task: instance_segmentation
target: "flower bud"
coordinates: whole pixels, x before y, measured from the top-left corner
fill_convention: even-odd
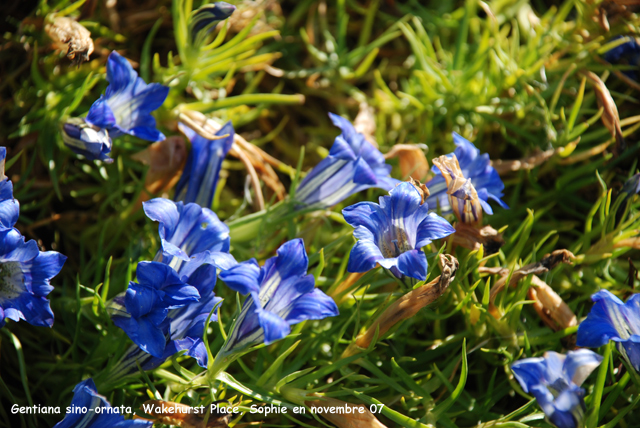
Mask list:
[[[112,147],[112,142],[107,131],[103,129],[90,125],[81,118],[71,118],[62,124],[61,131],[64,144],[77,154],[81,155],[90,160],[101,160],[107,163],[114,162],[108,155],[111,151]]]

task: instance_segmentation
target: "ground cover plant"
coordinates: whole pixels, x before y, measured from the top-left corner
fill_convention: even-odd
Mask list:
[[[4,5],[0,70],[0,426],[11,427],[408,427],[640,427],[640,190],[638,2],[630,0],[549,1],[249,0],[210,3],[190,0],[26,1]]]

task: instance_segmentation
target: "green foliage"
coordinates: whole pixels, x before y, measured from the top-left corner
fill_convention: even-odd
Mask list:
[[[156,9],[140,12],[130,1],[110,10],[104,2],[41,1],[34,11],[15,9],[0,55],[0,145],[8,147],[7,171],[22,207],[18,228],[24,235],[69,257],[50,297],[56,320],[52,330],[9,322],[0,335],[0,427],[52,427],[63,415],[11,415],[6,404],[69,406],[74,385],[91,376],[113,405],[137,407],[150,398],[203,406],[224,399],[247,412],[231,420],[237,425],[264,422],[264,426],[333,426],[318,415],[272,415],[266,419],[248,412],[252,405],[304,406],[311,393],[368,406],[384,405],[376,417],[389,427],[549,427],[538,405],[516,383],[508,366],[518,359],[573,349],[577,326],[548,327],[533,308],[528,293],[531,277],[501,291],[494,302],[503,317],[492,316],[490,290],[502,276],[485,268],[503,268],[512,273],[559,248],[571,251],[576,258],[541,275],[581,321],[591,308],[590,295],[603,288],[622,296],[638,291],[640,199],[618,193],[622,183],[638,170],[638,89],[617,76],[626,68],[602,61],[614,35],[637,33],[640,22],[633,12],[609,16],[609,32],[596,22],[604,2],[490,1],[443,2],[362,0],[254,2],[254,14],[239,23],[223,22],[202,45],[189,43],[188,18],[198,2],[160,0]],[[178,354],[154,371],[115,381],[112,370],[132,342],[111,321],[106,309],[109,300],[126,290],[139,261],[152,260],[159,245],[157,227],[140,210],[149,168],[131,157],[149,144],[128,135],[114,142],[113,165],[79,159],[64,146],[58,130],[63,119],[83,115],[106,88],[104,61],[112,49],[137,62],[142,78],[171,86],[169,97],[155,115],[164,134],[175,135],[178,113],[194,109],[218,121],[232,120],[240,135],[282,163],[275,168],[282,185],[291,195],[309,167],[325,156],[337,130],[329,124],[327,110],[354,118],[361,103],[374,107],[377,129],[374,135],[383,153],[400,143],[425,143],[430,158],[452,151],[451,131],[469,138],[499,166],[521,158],[520,166],[503,170],[508,211],[497,207],[484,221],[502,233],[506,244],[494,255],[437,242],[427,248],[430,280],[440,275],[436,253],[454,253],[461,266],[443,297],[348,359],[340,356],[387,306],[406,292],[379,268],[354,279],[346,270],[353,232],[339,213],[346,206],[382,195],[380,189],[361,192],[327,211],[296,210],[290,198],[280,202],[270,186],[262,185],[267,208],[261,211],[247,198],[244,165],[233,157],[226,159],[213,209],[231,227],[231,252],[239,261],[254,257],[263,263],[285,239],[304,237],[316,285],[339,301],[340,316],[299,324],[287,339],[251,350],[211,377],[189,357]],[[616,348],[608,344],[601,350],[606,360],[586,382],[587,427],[637,426],[640,381],[637,374],[624,365]],[[96,47],[90,61],[76,68],[52,46],[44,28],[47,15],[76,17],[91,31]],[[225,299],[205,336],[212,356],[218,352],[240,306],[239,297],[219,281],[215,292]],[[600,75],[617,106],[628,148],[617,156],[612,153],[615,140],[602,122],[607,116],[585,71]],[[249,11],[253,2],[234,2]],[[395,177],[401,177],[398,163],[393,159]]]

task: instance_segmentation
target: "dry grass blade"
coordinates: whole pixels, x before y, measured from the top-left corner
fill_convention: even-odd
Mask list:
[[[617,107],[608,89],[603,81],[594,73],[590,71],[584,71],[580,73],[585,76],[594,87],[597,101],[599,106],[604,109],[601,119],[606,128],[607,128],[616,141],[616,145],[613,152],[617,155],[621,153],[626,147],[621,128],[619,115]]]
[[[491,164],[500,175],[502,175],[508,172],[512,172],[522,170],[530,170],[541,165],[563,149],[561,147],[556,149],[551,149],[543,151],[538,150],[532,155],[516,160],[506,161],[498,159],[498,160],[491,161]]]

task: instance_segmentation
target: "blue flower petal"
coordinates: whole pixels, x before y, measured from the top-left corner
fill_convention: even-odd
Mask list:
[[[377,184],[377,177],[375,173],[366,161],[362,158],[358,158],[355,162],[354,167],[354,173],[353,182],[360,185],[364,185],[373,186]]]
[[[191,140],[191,150],[182,174],[175,190],[175,201],[194,202],[205,208],[210,208],[215,194],[222,162],[232,147],[235,133],[230,120],[215,134],[219,136],[227,135],[228,136],[217,140],[208,140],[196,133],[190,128],[179,122],[179,129]]]
[[[333,206],[351,195],[371,187],[379,187],[388,190],[398,181],[389,177],[391,167],[385,163],[384,156],[365,139],[363,135],[357,132],[347,120],[330,113],[330,116],[334,123],[342,129],[342,134],[336,138],[328,156],[324,159],[302,180],[296,191],[296,198],[302,205],[320,208]]]
[[[367,229],[375,236],[379,235],[382,231],[380,226],[387,222],[387,216],[381,207],[377,204],[370,202],[361,202],[345,208],[342,211],[345,221],[357,230],[359,225]]]
[[[314,276],[307,274],[308,260],[303,242],[300,238],[284,243],[277,251],[277,256],[268,259],[261,269],[254,260],[243,262],[219,275],[232,289],[251,295],[245,302],[221,351],[223,355],[229,355],[261,342],[268,344],[286,337],[290,332],[290,325],[309,319],[320,319],[337,314],[337,309],[331,299],[321,291],[314,288]]]
[[[598,367],[603,359],[603,357],[587,349],[580,349],[568,353],[565,361],[563,367],[566,377],[572,380],[575,385],[581,386],[585,379],[590,375],[593,370]]]
[[[606,290],[601,290],[592,296],[594,304],[587,318],[580,323],[577,334],[577,346],[586,347],[598,347],[607,343],[610,339],[618,337],[626,332],[625,325],[625,319],[622,312],[624,305],[622,301]]]
[[[376,264],[385,258],[378,247],[375,242],[361,240],[356,242],[350,253],[347,268],[348,272],[366,272],[374,268]]]
[[[111,409],[111,406],[104,396],[98,394],[95,384],[91,378],[89,378],[77,384],[73,391],[74,395],[71,404],[68,408],[75,409],[86,409],[85,413],[74,411],[70,412],[65,415],[64,419],[56,424],[53,428],[151,428],[154,422],[140,419],[131,419],[127,420],[115,409]],[[97,411],[98,407],[102,410]]]
[[[175,306],[183,305],[187,302],[192,301],[197,301],[201,298],[198,291],[193,285],[185,284],[175,271],[169,266],[162,263],[152,262],[140,262],[137,267],[137,279],[139,284],[134,286],[137,288],[144,287],[155,292],[159,291],[163,294],[160,296],[163,306],[171,309]]]
[[[511,367],[514,374],[524,391],[532,394],[550,421],[557,426],[563,428],[578,428],[584,422],[584,390],[579,386],[585,379],[600,363],[603,358],[587,350],[569,351],[566,356],[553,352],[546,352],[543,358],[531,358],[515,362]]]
[[[549,417],[549,421],[559,428],[578,428],[580,427],[578,419],[576,417],[576,413],[581,415],[580,420],[582,420],[584,416],[583,403],[582,398],[578,392],[568,390],[563,392],[555,399],[554,406],[555,408],[553,413]]]
[[[155,257],[157,261],[161,260],[180,272],[181,263],[171,260],[175,257],[185,262],[189,261],[190,257],[205,251],[216,252],[228,252],[230,244],[228,227],[218,219],[217,215],[210,210],[191,203],[185,205],[181,202],[175,202],[161,198],[157,198],[142,204],[146,214],[150,219],[160,222],[159,233],[162,243],[162,254]]]
[[[108,130],[112,139],[125,133],[152,141],[161,141],[166,137],[155,128],[155,120],[150,113],[162,105],[168,94],[170,88],[156,83],[146,84],[137,74],[126,59],[113,50],[107,61],[107,79],[110,83],[102,97],[93,104],[86,119],[87,123]]]
[[[455,230],[448,221],[434,213],[430,213],[418,226],[415,248],[421,248],[429,244],[432,240],[441,239],[452,234]]]
[[[125,295],[125,305],[127,312],[131,314],[132,317],[137,318],[149,314],[156,304],[162,300],[161,294],[157,290],[134,283],[131,283],[128,288]]]
[[[529,393],[532,387],[539,384],[541,380],[546,378],[545,377],[546,366],[544,358],[537,357],[539,358],[530,358],[514,362],[511,366],[511,369],[516,379],[519,383],[525,393]]]
[[[288,241],[279,247],[277,251],[277,256],[275,264],[275,268],[278,272],[281,278],[287,278],[291,276],[298,276],[305,275],[308,267],[308,257],[306,253],[303,240],[299,238]]]
[[[291,325],[307,320],[322,319],[326,317],[340,315],[335,301],[320,290],[314,288],[311,292],[304,294],[294,301],[288,314],[285,319]]]
[[[624,351],[623,354],[637,372],[640,372],[640,335],[633,335],[628,340],[618,344],[618,350],[621,346]]]
[[[284,338],[290,333],[290,326],[287,322],[276,314],[271,312],[259,309],[255,312],[257,312],[259,319],[259,323],[264,331],[264,341],[267,345]]]
[[[215,28],[217,23],[228,18],[236,9],[236,7],[225,2],[222,1],[211,4],[206,4],[194,11],[189,23],[191,39],[192,43],[201,43],[210,32]]]
[[[70,118],[62,126],[61,131],[64,144],[75,153],[83,156],[90,160],[101,160],[110,164],[113,160],[108,156],[112,148],[112,142],[106,129],[95,128],[84,120],[79,118]]]
[[[427,260],[425,254],[420,250],[410,250],[405,252],[404,252],[397,257],[397,268],[403,275],[417,279],[422,281],[426,279],[426,277],[428,266]]]
[[[6,317],[15,321],[24,320],[35,326],[51,327],[54,319],[49,303],[46,297],[53,288],[50,284],[50,280],[59,272],[67,257],[54,252],[40,252],[37,244],[33,240],[25,242],[24,237],[15,229],[0,229],[0,285],[0,305],[2,312],[0,319],[0,327],[4,325]]]
[[[116,120],[111,109],[105,99],[103,95],[99,99],[94,102],[85,118],[86,123],[101,128],[110,128],[116,125]]]
[[[330,150],[329,155],[339,159],[350,161],[356,161],[357,157],[352,148],[342,136],[337,136]]]
[[[246,295],[252,292],[259,292],[260,286],[259,282],[260,268],[254,258],[248,261],[242,262],[231,268],[225,271],[222,271],[219,276],[230,288],[244,295]]]
[[[454,143],[456,146],[455,154],[461,166],[462,164],[466,165],[470,163],[480,155],[480,150],[475,147],[472,143],[457,133],[453,132],[452,135]]]

